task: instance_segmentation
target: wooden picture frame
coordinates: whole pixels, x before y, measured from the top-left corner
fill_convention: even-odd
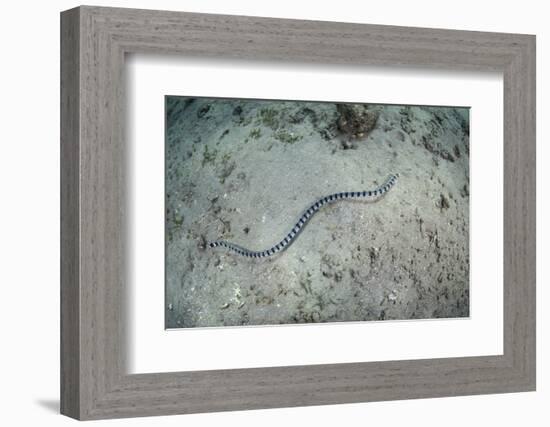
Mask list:
[[[526,391],[535,389],[535,36],[527,35],[477,32],[173,12],[124,9],[82,6],[61,13],[61,413],[81,420],[327,404]],[[128,375],[126,371],[125,279],[126,271],[124,96],[124,62],[126,53],[149,53],[321,63],[427,67],[454,70],[488,70],[504,73],[504,320],[503,355],[416,360]]]

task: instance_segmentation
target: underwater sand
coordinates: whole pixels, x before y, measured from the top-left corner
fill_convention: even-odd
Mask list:
[[[166,142],[166,328],[175,328],[353,321],[465,317],[469,315],[469,111],[464,108],[397,106],[369,106],[378,116],[374,129],[359,136],[338,127],[340,116],[335,103],[324,103],[167,97]],[[306,207],[319,198],[335,192],[373,190],[391,174],[399,173],[398,183],[378,201],[344,200],[322,207],[288,248],[271,258],[249,259],[221,248],[207,248],[207,242],[224,239],[253,250],[266,250],[281,240],[290,230]]]

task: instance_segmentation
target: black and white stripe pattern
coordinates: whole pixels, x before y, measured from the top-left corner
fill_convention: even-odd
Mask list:
[[[226,248],[240,255],[251,258],[262,258],[271,256],[287,248],[300,232],[311,218],[322,206],[339,200],[365,198],[372,200],[378,199],[392,188],[395,184],[397,180],[397,175],[390,175],[383,185],[372,191],[350,192],[342,192],[329,195],[318,200],[306,210],[288,234],[278,243],[269,249],[261,251],[253,251],[227,241],[218,241],[210,242],[208,246],[211,248],[220,247]]]

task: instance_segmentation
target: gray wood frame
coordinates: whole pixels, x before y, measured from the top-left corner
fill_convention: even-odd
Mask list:
[[[79,419],[95,419],[218,411],[524,391],[535,390],[535,36],[526,35],[461,31],[157,11],[91,7],[84,6],[61,13],[61,413]],[[126,235],[125,221],[124,54],[136,52],[165,53],[182,55],[340,64],[375,64],[442,68],[454,70],[487,70],[503,72],[504,83],[504,355],[493,356],[264,368],[127,375],[125,368],[125,335]]]

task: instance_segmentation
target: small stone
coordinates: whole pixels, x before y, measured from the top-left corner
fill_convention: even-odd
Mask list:
[[[441,211],[448,209],[449,209],[450,206],[449,201],[446,196],[441,193],[440,195],[440,199],[438,205]]]

